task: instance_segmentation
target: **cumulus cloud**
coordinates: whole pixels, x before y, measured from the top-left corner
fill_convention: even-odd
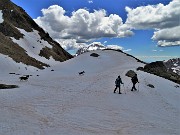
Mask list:
[[[122,47],[118,45],[107,45],[107,48],[119,50],[123,50],[123,47]]]
[[[158,41],[158,45],[163,46],[169,46],[176,45],[180,45],[180,26],[177,26],[175,27],[162,29],[155,31],[153,36],[152,38],[153,40],[157,40]]]
[[[138,7],[134,9],[132,9],[128,7],[126,7],[126,11],[128,12],[126,23],[127,24],[131,25],[134,28],[140,29],[153,28],[157,28],[157,29],[174,27],[179,25],[180,5],[180,0],[174,0],[167,5],[166,6],[160,3],[161,4],[155,5],[151,5]]]
[[[123,25],[122,19],[121,17],[115,14],[113,14],[107,15],[106,11],[103,9],[98,10],[94,10],[91,14],[87,9],[79,9],[76,11],[72,12],[72,15],[70,16],[65,15],[66,11],[61,7],[57,5],[52,5],[54,6],[51,6],[47,9],[42,9],[42,12],[43,16],[39,17],[36,19],[34,19],[36,22],[38,24],[50,34],[53,39],[55,39],[60,42],[63,39],[65,39],[64,43],[64,47],[67,48],[72,48],[72,44],[76,42],[77,43],[85,43],[93,40],[96,39],[104,37],[123,37],[132,36],[133,32],[129,30],[128,26],[124,24]],[[68,47],[65,47],[66,42]],[[77,47],[77,45],[74,46]]]
[[[152,39],[158,41],[158,45],[163,46],[180,45],[180,0],[173,0],[167,5],[159,4],[155,5],[151,5],[138,7],[134,9],[127,7],[125,8],[128,13],[127,16],[126,24],[132,29],[154,29],[155,31],[153,36]]]
[[[81,48],[86,47],[89,45],[85,43],[76,43],[78,42],[74,39],[56,39],[57,42],[61,44],[62,47],[66,50],[77,50]]]

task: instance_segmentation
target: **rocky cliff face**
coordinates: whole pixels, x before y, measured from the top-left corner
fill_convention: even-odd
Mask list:
[[[162,77],[177,83],[180,84],[180,75],[179,75],[176,73],[175,73],[167,68],[163,61],[156,61],[158,62],[153,62],[145,65],[145,66],[137,69],[142,70],[149,73],[154,74],[158,76]]]
[[[155,61],[157,62],[153,62],[149,64],[146,64],[144,67],[145,70],[147,71],[154,72],[152,71],[161,72],[166,72],[167,70],[167,69],[163,62],[161,61]]]
[[[0,0],[0,10],[2,14],[2,20],[3,20],[0,24],[0,53],[4,55],[7,55],[17,62],[21,62],[27,65],[29,65],[42,69],[45,67],[51,66],[48,63],[43,61],[44,60],[37,59],[37,57],[30,56],[28,51],[31,50],[32,45],[33,46],[35,50],[36,49],[38,45],[42,47],[41,48],[38,53],[39,54],[35,54],[48,60],[52,57],[55,61],[59,61],[61,62],[69,59],[73,57],[68,53],[56,42],[50,37],[48,33],[47,33],[35,23],[33,19],[20,7],[16,5],[9,0]],[[31,39],[30,41],[26,41],[30,39],[25,37],[27,36],[19,30],[25,30],[26,32],[27,33],[37,31],[39,39]],[[33,42],[34,45],[31,44],[31,42],[37,40],[37,43]],[[24,40],[27,42],[20,43]],[[24,45],[27,45],[26,50],[24,46]],[[48,46],[43,44],[46,42]],[[16,40],[17,42],[13,42]]]
[[[174,58],[176,59],[171,59],[167,61],[164,61],[164,65],[166,66],[168,71],[171,71],[178,74],[179,76],[180,74],[180,58]]]

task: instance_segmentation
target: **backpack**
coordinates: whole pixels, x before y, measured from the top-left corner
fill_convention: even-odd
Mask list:
[[[137,83],[138,81],[137,77],[135,76],[131,78],[131,79],[133,83]]]
[[[119,85],[118,82],[119,84],[119,80],[118,77],[115,81],[115,85]]]

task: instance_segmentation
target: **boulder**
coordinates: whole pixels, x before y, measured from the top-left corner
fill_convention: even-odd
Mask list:
[[[154,85],[150,84],[146,85],[149,86],[151,88],[155,88]]]
[[[89,55],[93,57],[98,57],[100,55],[96,53],[92,53],[92,54]]]
[[[136,73],[135,71],[131,70],[129,70],[125,75],[129,77],[133,77]]]

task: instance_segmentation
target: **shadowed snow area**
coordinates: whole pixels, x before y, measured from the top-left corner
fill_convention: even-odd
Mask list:
[[[180,124],[180,107],[179,103],[180,97],[180,88],[173,87],[177,84],[156,76],[141,71],[137,71],[138,77],[140,83],[136,86],[140,91],[130,92],[132,86],[131,79],[125,76],[126,72],[131,69],[134,70],[138,67],[143,65],[142,63],[138,63],[134,58],[130,57],[123,53],[110,50],[102,51],[93,51],[101,56],[97,57],[91,57],[90,54],[94,52],[85,53],[67,61],[60,63],[41,71],[36,71],[33,67],[32,70],[27,70],[16,69],[15,72],[21,74],[31,74],[31,75],[28,81],[19,81],[19,76],[10,74],[8,74],[13,68],[1,71],[0,83],[8,83],[18,85],[20,88],[12,89],[0,90],[0,134],[5,135],[60,135],[169,135],[171,134],[176,135],[180,134],[179,126]],[[114,82],[118,75],[120,75],[124,83],[121,87],[122,91],[122,95],[112,93],[115,87]],[[85,74],[80,76],[77,72],[85,71]],[[153,84],[155,88],[151,88],[146,85]],[[0,68],[5,67],[0,64]]]

